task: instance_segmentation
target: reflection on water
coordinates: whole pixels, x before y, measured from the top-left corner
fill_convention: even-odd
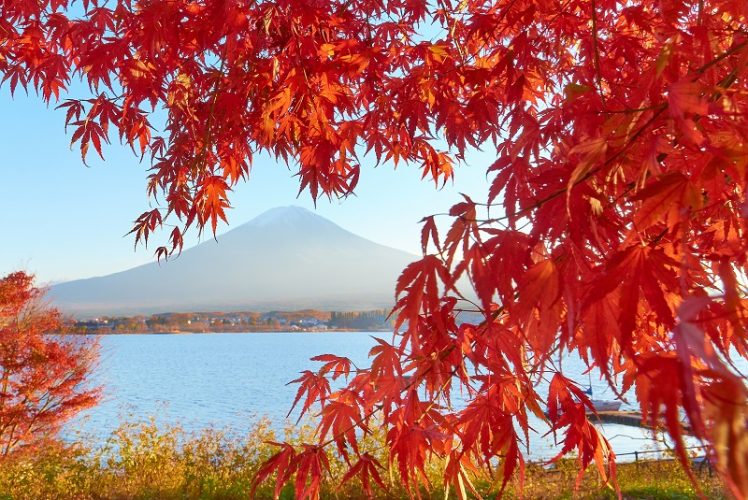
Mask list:
[[[101,337],[102,358],[95,380],[104,387],[104,399],[100,404],[69,424],[66,430],[68,438],[79,432],[104,440],[122,421],[142,421],[154,416],[158,424],[182,426],[186,431],[197,431],[206,427],[226,428],[241,432],[263,417],[268,417],[278,428],[283,425],[296,391],[295,385],[285,385],[297,377],[300,371],[318,366],[308,358],[325,352],[349,357],[359,366],[367,366],[367,354],[373,343],[372,335],[388,338],[386,333],[355,333],[283,333],[146,335],[114,335]],[[618,454],[657,447],[645,430],[619,425],[605,425],[603,430]],[[538,434],[531,436],[530,459],[550,458],[558,451],[551,436],[543,436],[548,429],[537,419],[532,424]],[[564,375],[581,382],[587,381],[582,362],[569,358],[564,360]],[[593,375],[593,388],[596,399],[612,399],[613,395],[604,382],[597,382]]]

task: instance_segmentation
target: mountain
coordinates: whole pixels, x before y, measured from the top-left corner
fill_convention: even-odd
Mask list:
[[[417,258],[408,253],[372,242],[343,229],[332,222],[305,209],[297,207],[284,207],[270,210],[213,240],[207,241],[185,251],[178,257],[159,264],[155,262],[110,275],[61,283],[51,287],[49,294],[52,303],[64,312],[80,317],[103,315],[126,315],[182,311],[251,310],[260,311],[311,308],[330,310],[359,310],[393,306],[395,281],[404,267]]]

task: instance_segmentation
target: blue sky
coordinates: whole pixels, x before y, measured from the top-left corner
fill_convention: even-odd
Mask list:
[[[21,89],[12,99],[6,84],[0,90],[0,140],[2,181],[0,185],[0,275],[19,269],[35,273],[41,283],[102,275],[123,270],[153,260],[153,248],[134,247],[132,236],[125,236],[135,218],[151,205],[145,194],[147,160],[141,163],[127,148],[114,144],[105,149],[106,162],[89,155],[90,168],[83,165],[78,149],[69,147],[70,135],[64,132],[64,112],[47,106],[35,95],[26,96]],[[419,246],[419,220],[425,215],[447,211],[463,191],[478,200],[485,199],[487,186],[485,178],[486,167],[493,161],[490,152],[475,153],[457,170],[455,182],[438,191],[432,182],[421,180],[418,168],[401,166],[395,171],[391,164],[373,168],[371,159],[363,170],[356,196],[340,201],[320,200],[315,211],[349,230],[379,243],[417,253]],[[229,225],[219,225],[219,234],[247,221],[268,209],[279,206],[296,205],[315,209],[307,193],[297,198],[298,182],[285,166],[270,159],[256,158],[249,182],[239,186],[231,199],[234,208],[229,213]],[[187,247],[200,243],[196,233],[185,241]]]

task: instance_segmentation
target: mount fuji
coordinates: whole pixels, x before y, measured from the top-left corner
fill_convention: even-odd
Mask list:
[[[290,310],[309,308],[328,310],[361,310],[393,306],[396,279],[407,264],[418,258],[411,254],[375,243],[345,230],[327,219],[301,207],[284,207],[272,209],[224,234],[182,252],[180,256],[161,263],[154,262],[110,275],[61,283],[51,287],[48,298],[65,313],[80,317],[103,315],[128,315],[183,311]]]

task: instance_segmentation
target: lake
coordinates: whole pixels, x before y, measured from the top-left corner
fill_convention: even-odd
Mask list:
[[[161,425],[178,425],[190,432],[212,427],[242,433],[260,419],[267,416],[278,429],[283,426],[297,388],[286,383],[298,377],[301,370],[317,368],[319,364],[308,359],[324,352],[350,357],[358,366],[368,366],[367,354],[374,342],[372,335],[390,339],[391,333],[346,332],[342,333],[297,333],[109,335],[101,337],[101,360],[93,380],[104,387],[104,396],[101,403],[67,425],[63,436],[72,439],[81,432],[103,442],[122,422],[145,421],[152,416]],[[656,444],[645,430],[620,425],[606,424],[602,428],[618,454],[655,448]],[[539,434],[531,437],[530,458],[536,460],[550,458],[557,451],[550,437],[543,437],[541,422],[535,420]],[[584,383],[588,379],[581,361],[564,358],[565,375]],[[598,381],[593,377],[593,388],[596,399],[608,399],[614,397],[605,384]]]

